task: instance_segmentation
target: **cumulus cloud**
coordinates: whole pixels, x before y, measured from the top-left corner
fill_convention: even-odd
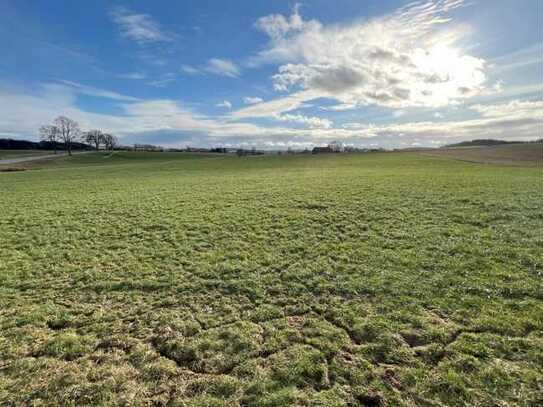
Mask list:
[[[230,109],[232,108],[232,104],[228,100],[224,100],[216,105],[217,107],[221,107],[225,108]]]
[[[449,16],[450,12],[464,5],[464,0],[435,0],[425,2],[412,3],[390,15],[347,25],[325,25],[315,20],[304,20],[296,6],[292,16],[272,15],[261,18],[256,22],[256,27],[270,37],[269,46],[253,58],[252,64],[273,63],[281,64],[272,79],[276,90],[286,92],[293,90],[311,90],[323,97],[333,98],[340,102],[337,109],[372,104],[396,108],[416,106],[444,106],[452,101],[466,99],[484,91],[486,79],[484,60],[467,54],[457,44],[470,32],[466,26],[454,25]]]
[[[293,13],[289,18],[279,14],[270,15],[260,18],[255,24],[256,27],[270,36],[273,40],[280,40],[291,32],[296,31],[300,32],[309,24],[313,24],[313,22],[304,22],[299,13],[300,5],[296,4],[294,7]]]
[[[263,99],[259,97],[244,97],[243,100],[245,104],[250,105],[257,104],[263,102]]]
[[[241,73],[240,69],[235,63],[230,60],[226,59],[212,58],[207,63],[204,69],[208,72],[213,74],[225,76],[235,78],[239,77]]]
[[[173,40],[173,35],[164,31],[161,27],[160,24],[147,14],[137,14],[125,7],[116,7],[111,10],[110,15],[112,19],[119,27],[121,35],[126,38],[132,40],[141,45],[159,42],[168,42]]]

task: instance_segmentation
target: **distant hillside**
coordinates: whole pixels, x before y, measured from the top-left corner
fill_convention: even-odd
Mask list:
[[[485,145],[476,144],[464,145],[460,148],[455,144],[456,148],[439,148],[422,154],[444,157],[465,161],[484,163],[515,165],[543,165],[543,142],[517,142],[513,143],[509,142],[497,144]]]
[[[489,139],[477,139],[475,140],[465,141],[457,143],[446,145],[441,148],[461,147],[465,147],[486,146],[490,146],[508,144],[518,144],[523,142],[512,142],[503,140]]]

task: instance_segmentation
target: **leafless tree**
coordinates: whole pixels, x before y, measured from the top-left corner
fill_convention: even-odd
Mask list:
[[[104,143],[105,145],[108,150],[112,150],[117,146],[118,142],[117,138],[114,136],[110,134],[103,134],[104,139],[103,137]]]
[[[69,155],[72,155],[72,143],[80,137],[81,131],[77,122],[67,117],[63,116],[59,116],[54,120],[53,125],[58,128],[60,140],[62,140],[64,143]]]
[[[45,125],[40,127],[39,131],[41,139],[48,142],[53,144],[54,149],[54,153],[57,154],[57,142],[59,141],[60,137],[60,133],[59,128],[53,125]]]
[[[99,148],[101,144],[105,144],[105,140],[106,136],[102,131],[98,130],[90,130],[83,135],[83,139],[85,143],[92,144],[95,146],[96,150],[99,150]]]

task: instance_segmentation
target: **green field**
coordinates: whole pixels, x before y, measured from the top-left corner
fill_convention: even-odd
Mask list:
[[[329,406],[428,405],[532,406],[543,405],[543,168],[476,164],[409,153],[382,153],[353,155],[233,157],[149,153],[92,154],[57,159],[36,170],[0,174],[0,405],[148,405],[207,406]]]

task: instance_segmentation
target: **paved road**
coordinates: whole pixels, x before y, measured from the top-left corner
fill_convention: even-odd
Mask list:
[[[38,160],[51,158],[60,157],[64,155],[66,155],[66,153],[62,152],[57,153],[59,154],[54,154],[35,156],[18,157],[7,159],[0,160],[0,165],[5,164],[13,164],[23,162]]]
[[[5,164],[12,164],[31,161],[46,159],[56,158],[61,157],[68,154],[65,152],[59,152],[56,154],[43,155],[37,156],[33,156],[19,157],[7,159],[0,160],[0,165]],[[90,153],[94,151],[79,151],[71,153],[74,155],[77,154],[81,154]]]

